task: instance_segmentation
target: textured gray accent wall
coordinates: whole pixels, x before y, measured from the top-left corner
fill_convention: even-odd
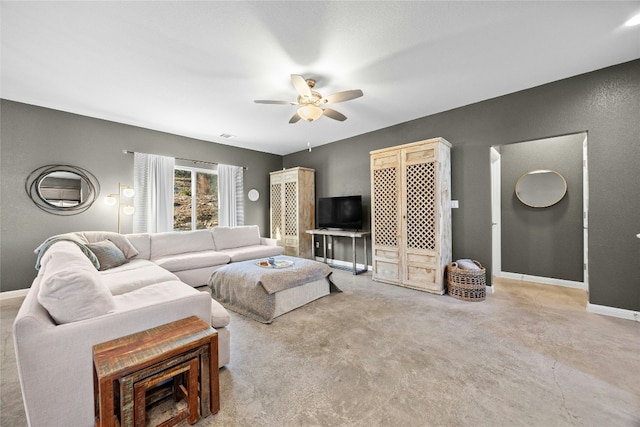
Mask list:
[[[443,137],[452,143],[452,198],[460,201],[460,208],[452,210],[454,258],[468,257],[477,259],[487,267],[491,266],[490,146],[501,145],[587,131],[590,186],[589,270],[590,278],[589,301],[593,304],[640,311],[640,278],[636,272],[640,257],[640,240],[634,236],[640,232],[640,102],[640,59],[622,64],[422,118],[313,149],[311,153],[304,151],[285,156],[284,167],[304,166],[316,169],[317,195],[337,195],[351,192],[370,197],[369,178],[369,151],[380,148],[436,137]],[[368,88],[362,87],[366,97]]]
[[[501,146],[501,218],[502,226],[501,259],[502,271],[551,278],[582,282],[583,278],[583,162],[583,141],[586,135],[582,133],[555,138],[505,145]],[[567,194],[558,204],[545,208],[535,208],[524,205],[516,196],[515,187],[518,180],[524,173],[540,169],[549,169],[560,173],[567,183]]]
[[[117,192],[118,182],[133,184],[133,155],[123,155],[122,149],[248,167],[244,175],[245,201],[245,224],[258,224],[263,235],[269,231],[269,172],[282,168],[282,157],[184,137],[5,100],[0,103],[1,125],[0,133],[1,181],[0,219],[1,223],[0,258],[0,291],[28,288],[36,274],[34,249],[50,235],[81,230],[116,230],[116,209],[106,205],[101,200],[109,193]],[[99,198],[90,209],[79,215],[63,217],[40,211],[29,199],[24,188],[25,179],[35,168],[52,163],[70,164],[84,168],[95,174],[101,187]],[[256,202],[249,201],[245,194],[250,188],[258,189],[262,197]],[[123,232],[131,232],[131,217],[123,216]]]

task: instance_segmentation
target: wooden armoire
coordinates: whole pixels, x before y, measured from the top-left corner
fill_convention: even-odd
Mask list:
[[[315,170],[307,168],[296,167],[270,172],[270,237],[278,240],[285,249],[284,255],[308,258],[312,258],[311,235],[305,231],[315,229]]]
[[[373,279],[379,281],[440,294],[445,292],[445,273],[447,265],[451,262],[451,217],[450,198],[451,190],[450,143],[442,138],[433,139],[377,150],[370,152],[372,212],[372,249]]]

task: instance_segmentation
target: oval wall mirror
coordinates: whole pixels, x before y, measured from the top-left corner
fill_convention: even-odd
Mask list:
[[[69,165],[47,165],[34,170],[27,178],[25,182],[25,190],[36,206],[49,213],[60,215],[74,215],[86,211],[95,201],[99,193],[99,184],[94,175],[84,169]]]
[[[551,206],[559,202],[565,196],[567,189],[567,183],[563,176],[557,172],[552,170],[535,170],[526,173],[520,177],[516,184],[515,191],[518,198],[522,203],[528,206],[538,208],[543,208]]]
[[[40,198],[50,205],[60,207],[74,207],[79,205],[83,199],[83,193],[86,198],[87,188],[87,183],[83,180],[81,176],[73,172],[59,171],[55,171],[47,174],[39,181],[37,190]]]

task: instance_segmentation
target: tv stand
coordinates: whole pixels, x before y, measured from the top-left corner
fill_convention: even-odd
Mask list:
[[[334,237],[350,237],[352,240],[352,258],[353,264],[352,273],[355,275],[368,271],[367,250],[367,236],[370,236],[371,232],[367,231],[330,230],[324,229],[315,229],[311,230],[306,230],[307,233],[312,235],[312,245],[311,252],[314,253],[315,249],[315,235],[322,235],[324,263],[327,263],[327,245],[326,238],[327,236]],[[364,268],[359,270],[357,269],[356,258],[356,238],[364,238]],[[343,268],[340,266],[333,264],[332,267],[339,268]]]

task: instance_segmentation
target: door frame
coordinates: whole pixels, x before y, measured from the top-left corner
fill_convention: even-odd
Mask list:
[[[500,149],[502,145],[490,146],[490,154],[491,196],[492,256],[492,272],[491,283],[494,284],[494,278],[503,278],[554,285],[559,286],[589,290],[588,257],[588,227],[589,201],[588,168],[588,132],[584,131],[560,136],[584,134],[582,145],[583,169],[583,276],[582,282],[527,275],[502,271],[501,258],[502,251],[501,244],[501,156]],[[546,137],[524,142],[531,142],[557,137]],[[492,291],[496,290],[492,286]]]

